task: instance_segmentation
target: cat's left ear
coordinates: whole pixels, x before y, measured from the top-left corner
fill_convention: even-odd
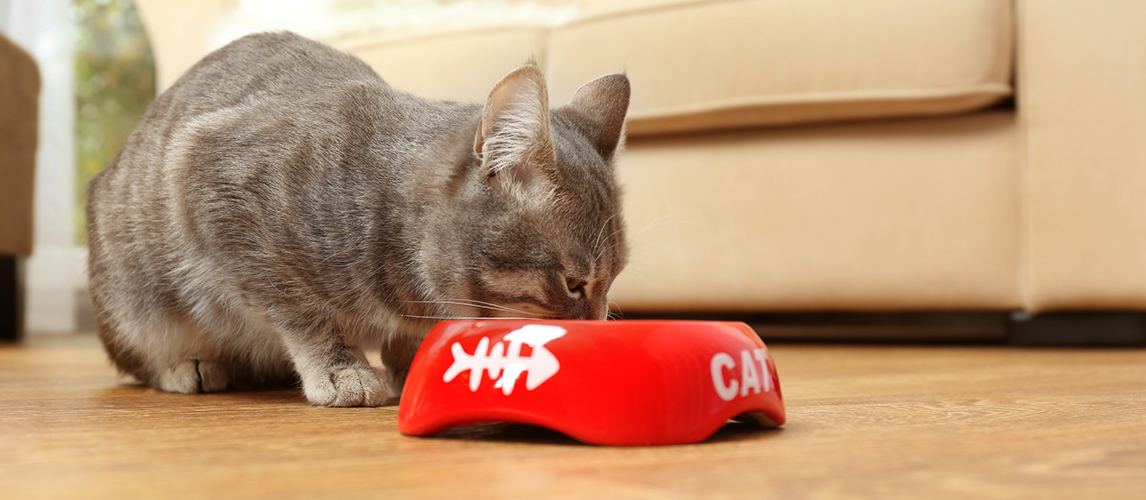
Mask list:
[[[475,139],[474,150],[479,158],[492,186],[504,192],[514,193],[520,197],[534,197],[545,189],[545,173],[557,162],[551,128],[546,84],[540,68],[533,64],[526,64],[511,72],[495,85],[487,99]]]
[[[580,87],[569,102],[560,108],[564,111],[569,111],[589,122],[580,127],[604,159],[609,160],[623,140],[624,125],[631,94],[629,79],[623,74],[611,74],[593,80]]]

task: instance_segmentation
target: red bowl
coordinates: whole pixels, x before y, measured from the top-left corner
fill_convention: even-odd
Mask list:
[[[742,323],[687,321],[544,321],[493,319],[448,321],[438,324],[428,335],[413,360],[400,403],[398,425],[401,433],[418,436],[431,435],[455,426],[484,422],[509,422],[531,424],[552,429],[587,443],[606,445],[659,445],[693,443],[707,439],[731,418],[756,423],[764,427],[777,427],[786,421],[777,373],[767,348],[751,328]]]

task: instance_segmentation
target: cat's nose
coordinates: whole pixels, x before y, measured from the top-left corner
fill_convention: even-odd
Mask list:
[[[589,313],[585,319],[599,320],[603,320],[607,319],[608,313],[608,302],[603,298],[599,299],[591,298],[587,298]]]

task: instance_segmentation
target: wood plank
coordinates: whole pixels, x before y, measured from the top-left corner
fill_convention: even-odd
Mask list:
[[[729,424],[711,440],[697,445],[647,448],[612,448],[583,445],[554,432],[525,426],[488,425],[465,428],[434,438],[405,437],[396,432],[396,408],[332,409],[310,407],[295,390],[186,396],[162,393],[118,380],[93,338],[79,337],[46,344],[0,346],[0,498],[306,498],[335,496],[413,498],[1146,498],[1146,350],[1019,349],[1006,347],[773,345],[790,420],[781,430],[763,431],[741,424]]]

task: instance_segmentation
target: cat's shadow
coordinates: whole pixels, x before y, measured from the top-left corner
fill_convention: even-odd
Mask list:
[[[302,393],[301,389],[293,388],[275,387],[277,388],[247,388],[221,391],[211,394],[233,400],[242,400],[247,403],[288,404],[299,406],[314,407]],[[389,407],[396,409],[399,403],[399,398],[390,398],[378,407],[383,408]]]
[[[163,391],[134,380],[118,380],[116,384],[103,390],[102,394],[106,399],[110,399],[127,394],[138,395],[146,394],[151,397],[168,399],[172,401],[193,402],[198,405],[205,402],[216,403],[226,401],[233,401],[251,404],[288,404],[309,405],[301,391],[287,384],[282,384],[266,386],[242,386],[217,392],[193,394],[181,394]],[[397,405],[397,399],[393,399],[393,405]]]
[[[473,424],[451,428],[427,438],[449,440],[513,444],[527,444],[573,446],[594,446],[547,428],[525,424],[499,422]],[[310,405],[298,389],[280,387],[252,389],[248,388],[196,395],[186,395],[167,393],[139,383],[123,383],[107,390],[109,395],[122,395],[122,391],[147,391],[176,398],[197,397],[208,397],[218,402],[222,400],[258,405],[267,404]],[[734,421],[728,421],[709,438],[695,445],[699,445],[756,440],[778,436],[784,429],[765,429],[753,424]],[[393,398],[381,406],[396,409],[399,402],[398,398]]]

